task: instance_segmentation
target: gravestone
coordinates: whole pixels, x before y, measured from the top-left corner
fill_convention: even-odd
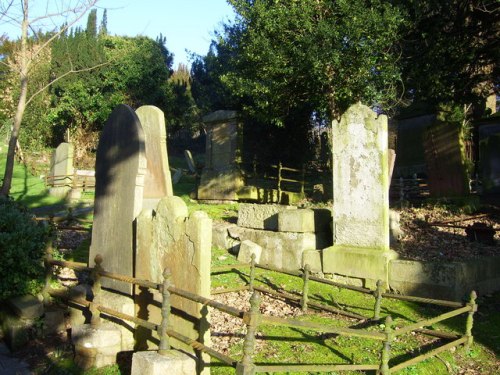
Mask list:
[[[162,197],[173,195],[172,183],[168,160],[166,138],[166,129],[164,113],[159,108],[152,106],[142,106],[135,111],[143,128],[146,146],[145,150],[147,162],[147,169],[144,182],[144,196],[143,207],[154,208]]]
[[[154,211],[145,209],[137,219],[137,236],[136,277],[159,283],[163,282],[163,272],[166,267],[171,270],[171,281],[175,287],[210,299],[210,275],[212,222],[205,212],[198,211],[188,215],[187,207],[180,197],[164,197]],[[169,319],[169,324],[176,332],[209,346],[210,336],[207,307],[200,304],[172,294],[171,298],[172,312]],[[148,292],[139,289],[136,294],[137,316],[157,324],[161,323],[161,296],[158,291]],[[157,333],[142,328],[138,330],[136,348],[141,350],[156,348],[158,340]],[[198,359],[198,373],[209,374],[209,368],[203,365],[210,362],[206,355],[196,352]],[[188,353],[193,353],[193,348],[170,337],[172,346]]]
[[[483,184],[483,195],[494,195],[498,196],[500,193],[500,134],[492,134],[480,141],[480,165]]]
[[[147,162],[145,151],[145,137],[140,121],[133,109],[125,105],[119,105],[113,111],[104,126],[96,153],[94,217],[92,232],[92,239],[89,257],[89,265],[93,267],[95,255],[101,254],[103,258],[103,266],[106,271],[129,276],[134,276],[134,241],[133,222],[142,210],[144,185]],[[101,280],[103,286],[127,295],[132,295],[132,288],[131,284],[105,278]]]
[[[388,264],[397,254],[389,249],[389,173],[387,133],[387,117],[382,115],[377,118],[376,114],[368,107],[359,103],[350,107],[343,115],[340,122],[334,121],[332,126],[333,180],[334,190],[333,229],[333,246],[323,250],[323,272],[361,279],[368,286],[373,286],[378,278],[388,283]]]
[[[243,174],[238,165],[241,161],[242,133],[242,125],[240,122],[236,111],[217,111],[204,117],[203,120],[207,129],[206,144],[205,165],[202,171],[198,191],[198,199],[205,200],[238,200],[238,192],[244,185]]]
[[[469,193],[469,183],[466,171],[466,167],[462,155],[460,135],[460,130],[458,126],[452,123],[436,122],[427,128],[424,137],[424,143],[425,155],[428,173],[428,180],[430,193],[432,197],[445,197],[462,196]]]
[[[74,171],[73,163],[74,153],[74,148],[73,144],[64,142],[58,146],[52,155],[50,171],[49,175],[52,181],[53,185],[49,190],[49,193],[54,196],[65,197],[71,190]]]

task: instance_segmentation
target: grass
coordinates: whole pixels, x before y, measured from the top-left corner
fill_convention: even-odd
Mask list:
[[[10,195],[13,199],[21,203],[30,208],[53,205],[63,204],[65,200],[51,196],[50,197],[43,178],[32,176],[27,167],[15,161],[15,163]],[[0,145],[0,168],[2,180],[3,180],[3,173],[5,170],[7,147],[6,145]]]

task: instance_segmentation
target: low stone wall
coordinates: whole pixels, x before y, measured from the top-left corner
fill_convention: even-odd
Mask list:
[[[241,242],[245,241],[254,243],[262,248],[258,263],[289,271],[295,271],[301,269],[304,265],[303,260],[304,252],[309,251],[320,252],[316,250],[330,246],[332,241],[331,228],[331,211],[327,209],[297,209],[297,207],[280,205],[265,205],[244,203],[239,206],[238,225],[214,225],[212,237],[214,246],[227,249],[233,253],[237,253]]]
[[[500,256],[498,257],[487,257],[458,262],[425,262],[409,260],[391,260],[389,267],[389,281],[391,289],[398,293],[433,298],[461,301],[468,297],[471,290],[475,290],[479,295],[487,294],[500,289]]]

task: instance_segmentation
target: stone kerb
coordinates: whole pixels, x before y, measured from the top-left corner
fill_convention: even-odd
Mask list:
[[[166,374],[171,375],[191,375],[196,374],[196,363],[194,359],[185,353],[175,350],[171,350],[161,355],[154,351],[146,351],[134,353],[132,359],[131,375],[162,375]]]
[[[144,198],[143,207],[155,208],[159,200],[164,197],[173,195],[172,182],[167,152],[166,133],[166,129],[164,113],[158,108],[153,106],[142,106],[135,111],[143,128],[146,146],[145,151],[147,162],[147,168],[145,176],[144,189]]]
[[[299,209],[301,210],[285,211],[278,213],[278,231],[283,232],[312,233],[315,232],[315,222],[314,211],[310,209]]]
[[[62,142],[56,149],[52,155],[51,160],[51,164],[49,176],[51,177],[53,185],[49,190],[50,194],[55,196],[64,197],[69,193],[71,189],[74,170],[73,162],[74,156],[74,145],[70,143]]]
[[[388,282],[388,262],[398,256],[389,249],[389,183],[387,117],[382,115],[377,117],[371,109],[359,103],[350,107],[344,114],[339,122],[335,121],[332,127],[333,152],[333,181],[334,189],[333,232],[333,246],[323,250],[323,266],[324,272],[365,279],[368,283],[374,283],[378,278]]]
[[[147,162],[145,154],[145,139],[143,130],[138,117],[133,109],[125,105],[119,105],[113,111],[105,124],[100,138],[96,156],[95,179],[96,180],[92,237],[89,256],[89,265],[93,266],[95,256],[100,253],[104,259],[103,266],[106,271],[117,273],[128,276],[134,276],[134,241],[133,224],[135,219],[142,210],[144,185]],[[130,284],[103,278],[102,282],[103,286],[130,296],[133,288]]]
[[[210,271],[212,222],[206,213],[199,211],[188,215],[187,207],[180,197],[173,196],[163,198],[159,203],[156,210],[144,210],[137,219],[136,229],[137,237],[136,270],[136,277],[162,283],[162,273],[165,268],[169,268],[172,272],[172,282],[174,286],[186,291],[210,298]],[[210,336],[208,318],[208,312],[207,307],[172,294],[171,298],[172,312],[170,319],[170,325],[183,335],[208,345],[210,344]],[[136,301],[138,316],[159,324],[161,320],[161,311],[159,307],[160,296],[157,292],[149,294],[137,289]],[[157,333],[141,329],[137,336],[137,345],[139,349],[151,349],[157,346]],[[209,357],[197,352],[198,362],[198,373],[209,373],[209,368],[202,365],[209,362]],[[194,353],[191,347],[171,338],[171,344],[176,348],[189,353]]]
[[[238,213],[238,218],[237,225],[240,227],[255,229],[260,229],[272,231],[278,231],[278,214],[288,210],[296,210],[298,207],[273,204],[260,204],[240,203]]]

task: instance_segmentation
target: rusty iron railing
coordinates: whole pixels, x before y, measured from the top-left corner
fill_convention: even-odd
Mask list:
[[[48,246],[45,262],[47,269],[44,295],[63,299],[88,308],[91,315],[91,324],[97,328],[101,323],[101,314],[120,319],[130,321],[140,326],[157,332],[160,338],[158,353],[165,354],[170,348],[170,336],[217,359],[226,365],[235,368],[237,374],[244,375],[267,372],[298,371],[319,371],[374,370],[386,375],[419,362],[450,348],[463,344],[469,348],[473,340],[472,333],[473,315],[477,308],[475,292],[471,293],[470,301],[465,305],[450,301],[434,300],[417,297],[403,296],[383,292],[382,283],[378,282],[376,291],[359,287],[347,286],[312,276],[308,267],[301,273],[286,272],[288,274],[301,277],[304,284],[302,295],[298,300],[304,310],[310,307],[328,309],[333,312],[364,320],[370,319],[376,321],[380,321],[380,308],[383,298],[397,298],[410,301],[431,303],[455,308],[453,310],[433,318],[417,322],[394,330],[391,316],[386,316],[383,331],[348,328],[264,315],[260,313],[261,293],[273,294],[283,296],[283,294],[255,285],[255,268],[270,269],[256,264],[254,255],[250,264],[239,266],[225,266],[227,270],[250,266],[250,281],[246,288],[252,290],[249,311],[244,311],[181,289],[172,285],[170,281],[170,271],[166,268],[163,273],[163,283],[157,283],[105,271],[102,266],[103,259],[99,254],[95,258],[95,266],[91,268],[83,263],[54,260],[51,255],[51,246]],[[294,328],[378,341],[382,343],[379,363],[351,364],[324,364],[320,365],[310,364],[255,364],[255,353],[256,333],[261,324],[281,325]],[[171,294],[217,309],[242,320],[247,329],[243,345],[243,355],[239,361],[215,350],[198,341],[189,338],[172,329],[169,325]],[[100,302],[101,287],[100,280],[104,277],[159,291],[162,295],[161,324],[155,324],[131,315],[125,314],[103,306]],[[375,298],[373,318],[369,318],[347,311],[311,302],[308,298],[309,282],[312,280],[342,287],[364,293],[372,294]],[[419,332],[442,338],[452,339],[453,341],[419,356],[391,367],[390,361],[391,357],[390,349],[393,342],[397,337],[411,332]],[[64,293],[50,288],[53,266],[69,267],[75,270],[90,272],[93,283],[92,289],[93,297],[92,301],[71,297]],[[435,332],[422,328],[467,312],[467,317],[465,333],[461,336],[443,332]],[[220,272],[224,269],[219,267],[213,271]],[[298,299],[290,294],[286,297]]]
[[[212,269],[212,273],[219,273],[250,268],[250,277],[247,285],[240,288],[233,288],[226,290],[217,290],[218,294],[236,290],[246,290],[255,291],[292,301],[300,305],[304,312],[309,307],[335,313],[363,321],[384,322],[384,328],[382,332],[378,332],[356,329],[333,327],[290,319],[262,316],[257,319],[260,324],[274,324],[323,332],[382,341],[380,357],[382,361],[378,364],[345,365],[253,365],[254,372],[309,371],[378,370],[381,374],[386,375],[418,363],[451,348],[464,344],[467,351],[473,341],[472,331],[474,311],[477,311],[476,293],[472,291],[468,302],[464,304],[459,302],[403,295],[385,292],[382,281],[377,281],[375,290],[343,284],[311,275],[309,265],[305,266],[303,272],[284,271],[273,267],[256,264],[253,253],[250,264],[240,264],[221,266]],[[310,281],[313,281],[361,293],[374,295],[373,315],[369,317],[346,310],[315,302],[310,301],[308,294]],[[390,314],[384,318],[380,317],[382,303],[384,298],[448,307],[454,309],[438,316],[410,324],[396,329]],[[392,343],[400,336],[410,334],[414,332],[452,341],[435,348],[426,353],[394,365],[390,364],[391,357],[390,350]],[[277,291],[255,285],[255,268],[299,277],[304,281],[301,296],[283,291]],[[424,328],[463,314],[467,314],[465,332],[460,335],[434,329]]]

